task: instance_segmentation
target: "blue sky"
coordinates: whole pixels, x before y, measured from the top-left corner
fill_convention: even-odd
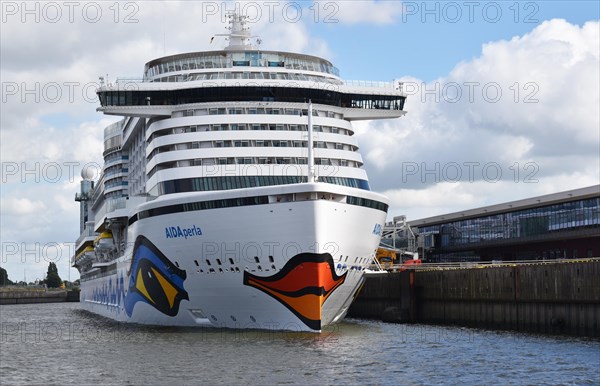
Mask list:
[[[371,79],[374,75],[370,69],[376,67],[380,80],[387,80],[406,75],[429,81],[445,75],[459,62],[479,56],[483,43],[500,40],[509,40],[514,36],[529,32],[543,21],[558,18],[566,19],[570,23],[581,25],[590,20],[599,19],[600,1],[547,1],[531,2],[523,1],[477,2],[469,7],[462,2],[428,2],[414,1],[405,3],[404,8],[411,12],[405,15],[399,15],[393,23],[378,24],[356,23],[349,24],[320,22],[311,24],[311,32],[317,35],[327,36],[327,41],[333,52],[333,61],[340,69],[344,77],[350,79]],[[495,9],[501,9],[501,16],[495,16]],[[457,8],[461,16],[457,17]],[[308,12],[309,18],[314,13]]]
[[[272,21],[265,2],[245,1],[238,6],[263,10],[252,27],[262,39],[261,49],[299,52],[326,57],[339,68],[344,79],[389,81],[399,79],[418,88],[408,98],[405,117],[389,121],[355,122],[356,135],[372,188],[391,197],[390,216],[405,214],[409,220],[593,185],[600,183],[600,46],[599,1],[489,2],[367,1],[275,2]],[[209,45],[211,35],[225,32],[224,14],[234,7],[231,2],[78,2],[71,21],[67,7],[57,1],[61,16],[56,18],[45,2],[27,2],[37,15],[24,15],[21,2],[3,2],[0,41],[0,73],[2,84],[0,143],[2,170],[0,228],[2,243],[2,265],[13,279],[21,278],[25,270],[29,280],[44,277],[50,259],[55,261],[63,278],[77,279],[78,273],[69,267],[69,251],[78,235],[78,204],[72,199],[79,186],[79,178],[69,178],[68,165],[76,164],[77,172],[86,164],[101,162],[103,128],[117,119],[96,113],[98,102],[87,100],[82,93],[101,76],[141,76],[144,63],[157,57],[184,52],[221,49],[224,45],[222,38]],[[447,166],[466,165],[478,165],[473,180],[447,178]],[[460,85],[464,94],[458,101],[436,91],[438,101],[423,92],[450,85]],[[502,97],[493,101],[481,88],[491,84],[502,91]],[[56,163],[63,174],[57,181],[42,172]],[[474,100],[466,98],[464,84],[479,84]],[[44,246],[60,244],[63,254],[50,258]],[[103,13],[95,21],[81,9],[94,10],[97,5]],[[57,99],[43,93],[57,84],[62,92]],[[501,170],[500,178],[491,178],[488,171]],[[37,177],[22,171],[39,170]],[[298,8],[303,16],[292,21]],[[75,84],[70,91],[65,84]]]

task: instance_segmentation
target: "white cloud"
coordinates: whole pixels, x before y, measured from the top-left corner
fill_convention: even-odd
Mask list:
[[[46,209],[46,205],[40,200],[31,200],[27,198],[21,197],[20,198],[14,197],[2,199],[3,214],[8,216],[15,215],[21,216],[22,215],[30,215],[38,213]]]
[[[589,22],[580,27],[561,20],[551,20],[543,23],[525,35],[485,44],[479,57],[459,64],[446,76],[427,84],[412,78],[403,79],[411,88],[405,107],[408,112],[405,117],[391,121],[372,121],[360,125],[357,134],[374,189],[388,191],[397,206],[417,218],[493,203],[582,187],[600,183],[600,95],[599,22]],[[462,176],[461,183],[455,183],[457,165]],[[469,100],[469,83],[474,85],[473,99]],[[496,88],[503,92],[497,99],[493,92]],[[454,92],[457,88],[463,92],[459,99]],[[495,200],[482,200],[475,197],[493,197]],[[482,94],[487,84],[489,94]]]

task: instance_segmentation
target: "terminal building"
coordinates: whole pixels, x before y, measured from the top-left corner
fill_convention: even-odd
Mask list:
[[[600,185],[583,188],[443,215],[408,222],[417,235],[419,254],[427,262],[492,261],[540,260],[551,259],[572,259],[600,257]]]

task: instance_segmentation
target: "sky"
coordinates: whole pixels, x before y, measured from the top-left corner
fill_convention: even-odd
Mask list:
[[[410,220],[600,184],[600,4],[596,1],[457,1],[352,1],[348,1],[142,2],[1,2],[0,65],[2,96],[0,115],[0,151],[1,165],[0,226],[2,250],[0,265],[7,270],[11,281],[44,279],[49,262],[56,262],[61,278],[75,281],[79,276],[69,263],[79,231],[79,207],[73,198],[79,187],[81,168],[99,169],[101,162],[103,128],[119,118],[100,115],[95,90],[100,75],[113,82],[117,77],[141,77],[144,63],[155,58],[185,52],[221,49],[227,44],[221,37],[209,42],[213,34],[224,33],[226,11],[239,10],[249,15],[253,34],[261,38],[261,49],[298,52],[325,57],[340,69],[342,78],[351,80],[402,81],[407,95],[406,116],[395,120],[354,122],[354,128],[372,188],[392,199],[388,217],[404,214]]]

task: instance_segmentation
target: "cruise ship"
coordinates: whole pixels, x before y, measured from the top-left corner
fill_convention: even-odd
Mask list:
[[[229,33],[221,35],[228,45],[222,50],[186,53],[158,58],[147,63],[141,79],[119,79],[112,84],[105,78],[97,91],[101,113],[123,118],[104,129],[104,164],[99,177],[83,170],[80,191],[74,196],[80,205],[80,232],[71,264],[80,271],[81,308],[119,321],[143,324],[321,332],[323,328],[342,319],[360,290],[379,243],[389,204],[387,197],[371,191],[352,125],[352,121],[397,118],[405,114],[403,108],[406,97],[400,82],[343,81],[337,68],[325,59],[305,54],[262,50],[254,45],[246,16],[229,14]]]

